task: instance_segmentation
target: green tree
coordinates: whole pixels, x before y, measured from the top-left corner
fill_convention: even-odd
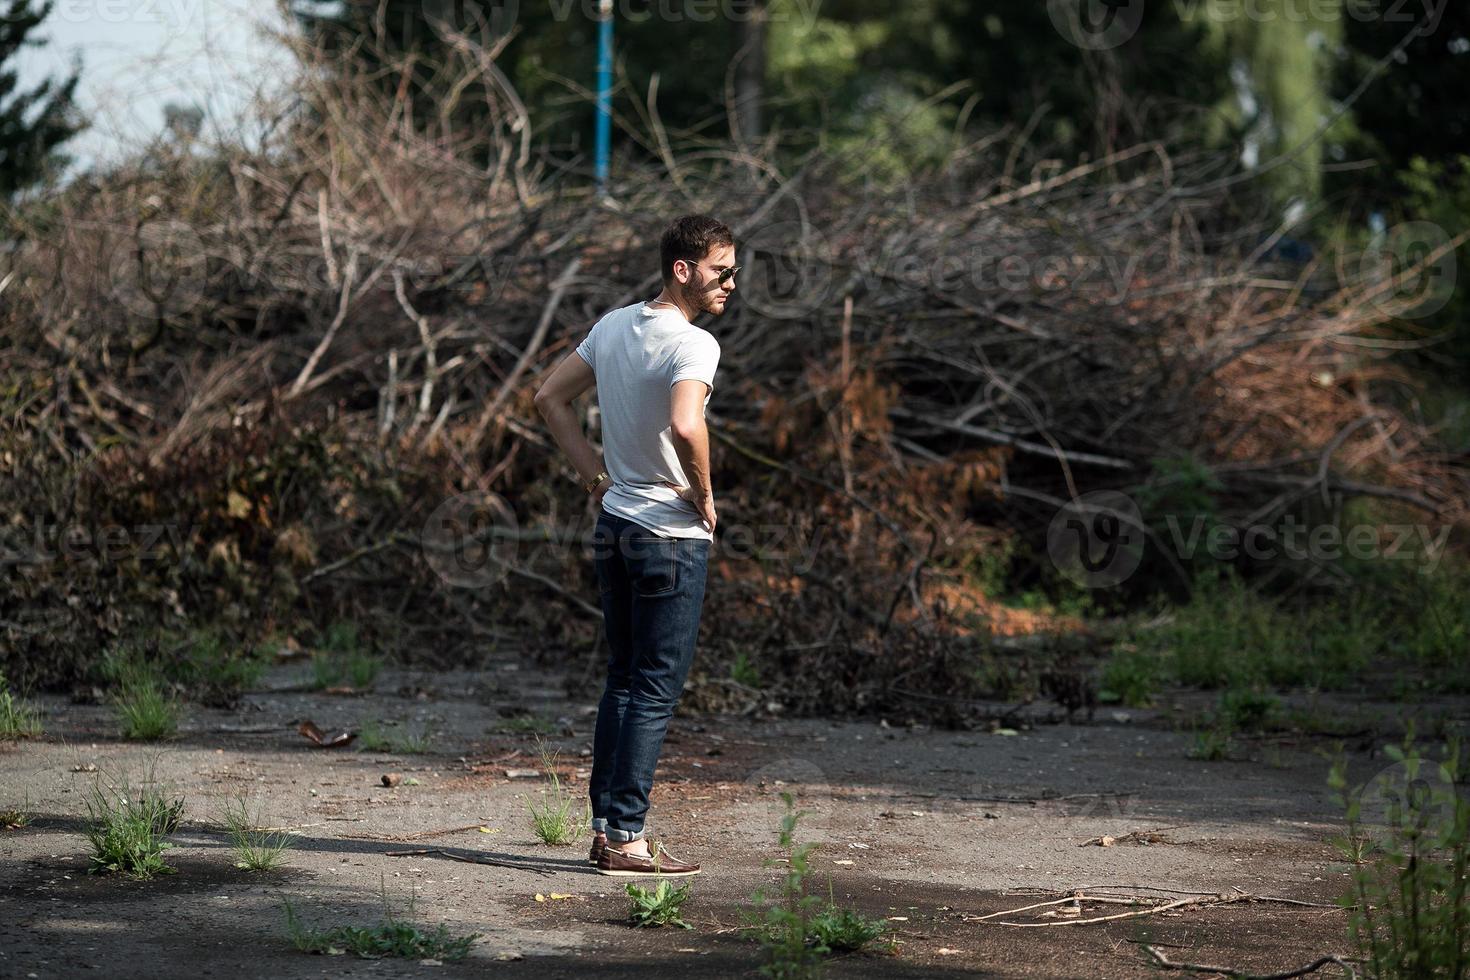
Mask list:
[[[19,91],[14,59],[23,46],[41,46],[44,42],[28,36],[50,14],[53,4],[50,0],[35,8],[29,0],[9,0],[0,23],[0,197],[9,198],[40,181],[48,170],[66,162],[56,150],[84,127],[77,117],[73,97],[80,73],[78,68],[65,80],[48,79],[29,91]]]

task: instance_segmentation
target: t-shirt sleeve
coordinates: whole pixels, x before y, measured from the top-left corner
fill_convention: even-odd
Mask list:
[[[670,386],[682,380],[701,380],[712,388],[721,352],[718,341],[711,335],[704,333],[683,343],[674,357],[674,370]]]
[[[595,372],[596,368],[595,355],[595,338],[602,320],[599,320],[593,327],[588,334],[576,348],[577,352]]]

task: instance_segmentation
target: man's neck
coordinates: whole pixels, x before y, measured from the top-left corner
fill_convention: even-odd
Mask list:
[[[677,309],[685,320],[692,323],[694,319],[698,314],[698,310],[683,305],[666,287],[656,298],[648,303],[664,309]]]

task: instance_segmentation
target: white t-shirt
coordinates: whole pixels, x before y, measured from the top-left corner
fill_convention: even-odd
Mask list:
[[[692,378],[709,384],[703,404],[708,405],[721,348],[712,334],[688,322],[676,308],[639,302],[604,314],[576,349],[595,372],[605,464],[613,483],[604,495],[601,507],[608,512],[647,527],[660,536],[714,540],[695,507],[660,481],[690,486],[674,447],[671,424],[672,384]]]

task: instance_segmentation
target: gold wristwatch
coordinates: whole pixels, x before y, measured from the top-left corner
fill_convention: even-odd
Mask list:
[[[605,479],[609,478],[609,474],[605,471],[601,471],[588,483],[583,487],[589,495],[595,491],[596,487]]]

